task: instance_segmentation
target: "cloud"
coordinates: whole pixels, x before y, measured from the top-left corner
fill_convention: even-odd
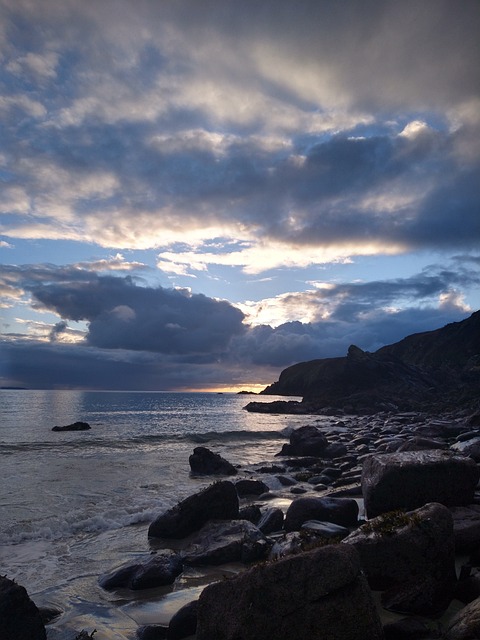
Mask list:
[[[213,359],[226,349],[231,338],[243,331],[243,313],[227,302],[213,299],[201,294],[192,294],[187,290],[144,287],[137,286],[128,275],[124,278],[103,276],[85,282],[57,283],[28,286],[36,307],[55,311],[61,318],[88,322],[87,343],[96,347],[112,349],[146,350],[168,354],[196,355],[207,354]]]

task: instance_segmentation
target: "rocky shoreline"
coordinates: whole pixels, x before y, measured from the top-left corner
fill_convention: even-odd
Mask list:
[[[311,423],[294,431],[274,460],[252,467],[235,467],[204,447],[197,447],[190,458],[192,473],[210,476],[216,482],[155,518],[148,530],[151,552],[98,578],[103,590],[137,593],[176,583],[187,568],[206,567],[239,566],[238,575],[226,580],[215,579],[200,595],[173,616],[168,627],[153,623],[137,630],[136,638],[143,640],[194,638],[201,640],[317,639],[322,637],[359,639],[434,638],[461,640],[480,636],[480,414],[467,412],[436,416],[414,412],[384,412],[369,416],[331,416],[330,428],[317,427],[314,416]],[[0,579],[0,637],[9,640],[48,638],[48,612],[38,610],[21,587],[5,577]],[[89,637],[76,632],[67,639]],[[275,488],[269,488],[266,479],[275,479]]]

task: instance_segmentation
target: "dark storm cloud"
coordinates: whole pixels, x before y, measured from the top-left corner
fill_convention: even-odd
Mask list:
[[[232,336],[242,332],[243,313],[227,302],[213,299],[201,294],[192,294],[185,290],[143,287],[137,286],[128,275],[124,278],[100,277],[87,283],[53,284],[28,287],[37,305],[55,312],[63,318],[77,321],[84,320],[88,322],[87,343],[93,346],[111,349],[145,350],[170,354],[210,354],[211,358],[226,348]]]

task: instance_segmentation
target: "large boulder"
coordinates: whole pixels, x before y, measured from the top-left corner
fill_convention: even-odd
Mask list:
[[[46,631],[39,611],[35,604],[29,597],[24,587],[11,580],[4,576],[0,576],[0,636],[1,640],[46,640]]]
[[[237,469],[228,461],[216,453],[203,446],[199,446],[194,449],[193,453],[189,457],[189,462],[192,473],[196,475],[222,475],[229,476],[237,474]]]
[[[246,520],[235,520],[231,521],[221,521],[209,522],[197,533],[184,552],[184,560],[187,565],[218,565],[237,561],[247,563],[262,559],[268,554],[271,546],[262,532],[253,524]]]
[[[369,589],[361,570],[358,555],[354,549],[345,545],[332,545],[270,563],[257,566],[231,579],[208,585],[199,598],[197,612],[197,640],[255,640],[264,639],[287,640],[323,640],[327,638],[347,640],[383,640],[382,627]]]
[[[385,590],[382,596],[382,603],[386,608],[403,613],[423,615],[436,615],[447,608],[452,598],[456,581],[455,564],[455,552],[453,532],[453,520],[449,509],[439,503],[430,503],[419,509],[408,513],[392,512],[379,516],[364,524],[344,539],[343,543],[354,546],[359,554],[362,566],[371,587],[377,590]]]
[[[239,509],[238,495],[233,483],[225,480],[216,483],[182,501],[156,518],[151,524],[148,531],[148,537],[182,539],[199,530],[207,521],[215,519],[234,519],[238,517]]]
[[[473,502],[475,488],[480,476],[480,469],[472,459],[441,450],[427,450],[386,454],[374,454],[364,460],[362,475],[362,490],[366,512],[369,518],[397,509],[415,509],[429,502],[438,502],[448,506],[466,505]]]
[[[319,429],[312,425],[306,425],[294,430],[290,435],[290,443],[283,446],[280,455],[309,456],[322,456],[328,446],[328,442],[326,437]]]
[[[125,565],[99,578],[99,584],[106,590],[113,590],[121,588],[125,588],[133,590],[139,590],[172,584],[177,576],[183,571],[183,563],[180,556],[172,551],[166,550],[160,553],[149,556],[147,560],[142,560],[136,563]]]
[[[357,503],[354,499],[344,498],[318,497],[302,497],[294,500],[289,506],[285,516],[284,529],[288,532],[299,530],[306,521],[315,520],[330,522],[345,527],[356,526],[358,518],[359,508]]]

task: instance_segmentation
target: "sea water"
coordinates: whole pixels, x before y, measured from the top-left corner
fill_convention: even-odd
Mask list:
[[[62,613],[48,629],[48,638],[69,639],[68,628],[96,630],[95,640],[135,637],[135,629],[141,624],[166,622],[185,600],[193,599],[212,578],[207,571],[187,570],[172,587],[144,592],[106,593],[98,586],[98,576],[120,565],[151,553],[147,535],[148,526],[156,516],[182,499],[209,484],[213,479],[191,477],[188,459],[195,446],[204,445],[235,464],[245,467],[273,462],[290,430],[308,422],[308,417],[250,413],[243,409],[250,396],[231,394],[0,390],[0,573],[23,585],[37,605],[58,608]],[[88,421],[92,430],[76,432],[54,432],[51,427],[67,425],[76,421]],[[275,489],[275,476],[265,476],[265,480]],[[273,401],[275,397],[255,396],[256,401]]]

